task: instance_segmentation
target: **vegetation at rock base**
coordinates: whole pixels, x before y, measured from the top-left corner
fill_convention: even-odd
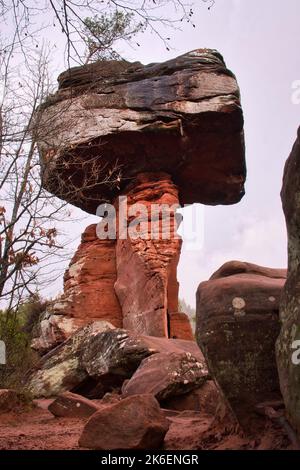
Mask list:
[[[13,388],[17,390],[22,390],[22,382],[27,371],[36,363],[39,358],[37,354],[30,348],[33,330],[39,319],[40,315],[46,308],[48,302],[43,300],[37,295],[33,296],[20,305],[17,311],[11,312],[4,310],[0,311],[0,339],[5,343],[6,349],[6,364],[0,364],[0,388]]]

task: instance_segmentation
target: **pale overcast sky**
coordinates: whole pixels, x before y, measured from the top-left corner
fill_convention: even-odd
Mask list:
[[[197,0],[194,21],[196,25],[195,29],[188,25],[183,25],[183,31],[170,31],[173,49],[168,53],[159,41],[148,33],[141,38],[141,47],[136,50],[129,49],[122,52],[128,60],[139,60],[144,63],[163,61],[197,48],[215,48],[222,54],[228,67],[235,73],[240,87],[245,121],[246,156],[248,172],[245,197],[239,204],[232,206],[204,207],[204,243],[201,250],[187,251],[183,248],[179,269],[180,294],[190,305],[195,305],[195,294],[198,284],[207,278],[225,262],[234,259],[248,261],[271,267],[286,267],[286,234],[279,193],[281,188],[283,168],[295,138],[299,120],[300,105],[292,104],[292,83],[300,78],[300,27],[300,0],[216,0],[212,9],[208,10],[207,5]],[[78,237],[73,243],[74,249],[79,242],[80,234],[85,227],[97,219],[91,216],[82,221],[72,225],[72,233]]]

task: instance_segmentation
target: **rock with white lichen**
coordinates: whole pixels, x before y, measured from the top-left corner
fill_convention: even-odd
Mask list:
[[[142,360],[151,355],[163,352],[172,353],[187,353],[195,358],[197,362],[204,362],[203,355],[194,341],[143,336],[121,329],[115,329],[107,328],[103,330],[103,322],[97,321],[85,327],[80,329],[63,343],[43,357],[35,369],[31,371],[27,379],[26,388],[36,397],[48,397],[55,396],[65,391],[72,391],[90,398],[101,398],[105,393],[122,386],[124,380],[129,379],[139,366]]]
[[[275,342],[279,332],[279,304],[282,290],[286,280],[286,270],[266,268],[245,262],[233,261],[225,264],[206,281],[200,284],[197,293],[197,340],[206,359],[210,372],[219,385],[241,424],[245,422],[254,411],[255,404],[280,397],[278,377],[275,355]]]
[[[123,385],[122,392],[123,396],[126,397],[131,395],[148,393],[153,395],[159,402],[163,402],[168,398],[186,394],[204,384],[209,378],[207,367],[205,361],[195,358],[191,353],[187,352],[177,353],[159,353],[144,359],[132,378]]]

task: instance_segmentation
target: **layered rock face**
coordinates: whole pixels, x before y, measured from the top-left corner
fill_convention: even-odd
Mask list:
[[[285,166],[282,189],[281,194],[283,209],[286,221],[288,236],[288,270],[287,281],[284,288],[280,310],[281,330],[276,346],[277,359],[280,383],[281,390],[290,421],[300,436],[300,324],[300,211],[299,205],[300,189],[300,129],[299,127],[297,139]]]
[[[161,64],[144,65],[122,61],[109,61],[73,68],[59,76],[59,89],[39,108],[37,133],[45,186],[50,192],[90,213],[94,213],[101,203],[112,203],[116,209],[116,225],[119,230],[120,196],[128,198],[126,228],[130,234],[125,238],[118,229],[116,239],[95,240],[94,229],[88,229],[65,277],[65,292],[56,309],[67,317],[86,322],[91,318],[100,319],[148,335],[192,339],[192,333],[187,316],[178,310],[178,285],[176,273],[182,241],[176,234],[178,220],[173,206],[198,202],[208,204],[232,204],[238,202],[244,194],[245,169],[242,113],[239,90],[235,77],[226,67],[222,57],[216,50],[198,49]],[[152,208],[158,205],[165,205],[164,211],[154,215],[155,228],[150,224],[153,220]],[[136,213],[142,204],[141,215],[135,228]]]
[[[178,297],[177,266],[179,259],[182,240],[177,234],[178,216],[175,209],[179,207],[178,198],[178,192],[169,175],[160,173],[145,173],[137,176],[134,183],[126,191],[127,200],[126,229],[130,231],[126,239],[119,238],[116,245],[117,261],[117,279],[115,287],[122,309],[124,328],[153,336],[172,336],[176,336],[181,337],[180,331],[176,332],[176,324],[173,329],[172,314],[178,312]],[[140,212],[137,226],[133,217],[138,215],[131,210],[135,207]],[[186,323],[191,330],[188,317],[182,323]],[[191,338],[191,331],[186,331],[187,339]]]
[[[64,276],[64,293],[41,317],[32,345],[34,349],[44,354],[63,342],[80,328],[94,320],[102,320],[102,326],[103,330],[115,327],[122,327],[122,311],[114,287],[117,275],[116,264],[116,240],[100,240],[96,234],[96,223],[87,227],[82,235],[81,242]]]
[[[101,240],[97,237],[96,230],[96,224],[88,226],[82,236],[82,240],[64,276],[64,294],[54,306],[53,311],[57,314],[63,314],[69,317],[80,319],[99,319],[108,321],[116,327],[122,327],[122,313],[120,305],[114,289],[114,285],[117,278],[116,255],[116,244],[115,240]]]
[[[122,61],[105,61],[71,69],[59,75],[59,90],[46,101],[40,111],[38,132],[40,153],[44,168],[45,185],[49,191],[93,214],[101,201],[112,201],[137,174],[144,172],[168,172],[179,189],[179,203],[230,204],[238,202],[244,194],[245,168],[243,130],[243,121],[239,90],[235,77],[226,67],[222,57],[216,50],[198,49],[166,62],[147,65]]]
[[[243,426],[247,425],[256,404],[268,400],[277,399],[280,395],[275,355],[275,344],[279,331],[279,303],[282,290],[286,280],[286,271],[282,269],[270,269],[248,263],[233,261],[224,265],[206,282],[200,284],[197,293],[197,340],[206,358],[210,372],[218,383],[239,421]]]

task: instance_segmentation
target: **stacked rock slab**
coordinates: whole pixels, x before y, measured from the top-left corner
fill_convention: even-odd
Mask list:
[[[277,359],[281,391],[283,396],[289,419],[292,425],[300,436],[300,281],[300,208],[299,204],[300,198],[300,129],[299,127],[297,139],[285,166],[282,189],[281,194],[283,209],[286,221],[288,236],[288,268],[287,281],[284,287],[280,311],[281,329],[279,337],[276,346]]]
[[[198,49],[164,63],[146,65],[121,61],[98,62],[86,66],[73,68],[59,75],[59,90],[40,107],[37,132],[41,159],[44,170],[44,185],[50,192],[90,213],[95,214],[98,206],[103,202],[114,204],[119,215],[119,195],[127,196],[129,208],[135,203],[143,202],[148,209],[152,203],[178,203],[182,205],[196,202],[213,205],[238,203],[244,193],[245,169],[242,113],[238,86],[235,77],[226,67],[222,57],[216,50]],[[123,325],[145,334],[191,339],[192,333],[186,316],[178,310],[178,287],[176,272],[180,252],[181,240],[174,236],[165,241],[130,237],[125,240],[117,235],[116,248],[116,276],[115,289],[120,305]],[[73,276],[71,283],[66,279],[66,291],[73,292],[72,297],[77,305],[83,305],[83,316],[95,315],[79,299],[80,291],[76,289]],[[68,301],[67,316],[80,310]],[[173,213],[171,227],[176,219]],[[109,241],[107,248],[113,250]],[[46,128],[46,137],[42,132]]]
[[[225,264],[206,282],[200,284],[197,293],[197,340],[206,358],[210,372],[217,382],[239,421],[242,425],[247,426],[249,418],[255,413],[255,405],[263,402],[280,398],[280,394],[275,355],[275,344],[279,331],[279,305],[281,293],[286,279],[286,270],[266,268],[243,262],[233,261]]]

